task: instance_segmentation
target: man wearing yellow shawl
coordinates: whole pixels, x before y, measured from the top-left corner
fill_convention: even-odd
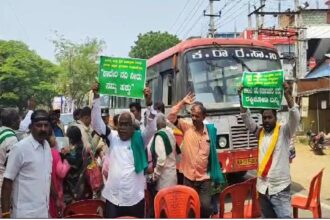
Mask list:
[[[262,122],[263,126],[259,127],[256,122],[252,119],[250,111],[244,108],[241,101],[241,116],[247,128],[256,135],[259,141],[258,152],[258,169],[257,188],[259,201],[263,218],[291,218],[292,214],[290,188],[291,182],[289,160],[290,151],[289,153],[290,139],[294,134],[298,126],[300,118],[299,110],[292,97],[288,83],[283,84],[285,98],[288,104],[289,112],[289,117],[286,124],[280,125],[277,121],[276,110],[270,109],[262,110]],[[239,95],[241,99],[241,96],[242,87],[239,91]]]

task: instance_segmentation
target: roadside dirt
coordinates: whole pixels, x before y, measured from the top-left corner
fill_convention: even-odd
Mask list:
[[[324,155],[317,155],[312,151],[308,145],[300,142],[298,137],[295,144],[296,152],[296,157],[293,161],[291,165],[291,172],[292,182],[295,189],[299,193],[303,194],[307,194],[309,190],[310,183],[313,177],[323,168],[325,168],[323,174],[321,189],[321,202],[326,203],[324,204],[330,205],[330,189],[329,185],[330,181],[330,148],[326,147],[324,150]]]

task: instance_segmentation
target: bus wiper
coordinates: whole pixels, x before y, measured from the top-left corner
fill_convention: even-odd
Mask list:
[[[249,68],[251,67],[248,67],[244,61],[237,57],[233,55],[232,58],[234,59],[241,64],[243,65],[241,66],[243,66],[250,72],[254,72]]]
[[[210,66],[214,67],[218,67],[219,68],[224,69],[224,67],[213,63],[210,61],[206,60],[205,63]]]

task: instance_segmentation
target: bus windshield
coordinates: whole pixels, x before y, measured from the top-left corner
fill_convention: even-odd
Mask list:
[[[281,69],[279,57],[274,51],[256,48],[245,48],[229,47],[220,49],[210,48],[206,48],[189,51],[185,54],[188,68],[188,79],[189,85],[194,88],[188,88],[196,93],[196,101],[200,101],[206,104],[221,104],[228,107],[233,106],[237,106],[239,103],[237,92],[237,88],[241,83],[242,73],[245,71],[254,71],[258,72]]]

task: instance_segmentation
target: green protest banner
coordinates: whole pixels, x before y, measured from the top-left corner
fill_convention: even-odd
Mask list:
[[[283,70],[274,70],[276,71],[258,72],[244,72],[242,79],[243,88],[242,95],[242,101],[243,107],[248,108],[278,109],[280,109],[282,101],[283,93],[283,83],[284,81]]]
[[[143,91],[145,85],[146,79],[146,60],[142,59],[128,58],[123,58],[100,56],[99,73],[99,83],[100,93],[115,96],[143,99],[144,98]]]

